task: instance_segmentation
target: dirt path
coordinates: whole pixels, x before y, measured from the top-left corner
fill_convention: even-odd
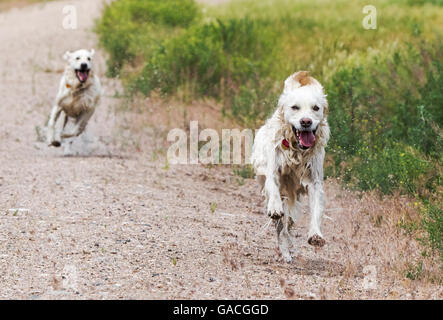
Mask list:
[[[104,77],[105,65],[102,52],[98,53],[97,68],[107,94],[92,120],[84,157],[62,157],[62,150],[50,148],[38,140],[38,128],[44,124],[54,98],[63,66],[62,53],[69,49],[97,47],[95,35],[91,31],[94,19],[100,17],[101,0],[84,1],[59,1],[0,13],[0,117],[3,121],[0,130],[0,298],[42,299],[47,298],[139,299],[176,298],[212,299],[217,298],[412,298],[416,297],[441,298],[441,289],[435,285],[405,280],[398,269],[407,254],[410,260],[420,254],[416,244],[400,234],[387,222],[381,227],[374,226],[373,217],[377,210],[390,210],[388,203],[385,208],[373,209],[380,204],[371,198],[361,200],[331,183],[327,184],[329,219],[324,220],[324,233],[328,242],[322,250],[315,250],[306,243],[307,216],[301,219],[298,230],[299,256],[293,264],[286,264],[278,257],[273,228],[263,229],[269,219],[260,214],[261,202],[257,186],[252,179],[239,184],[230,168],[210,168],[199,166],[171,166],[165,169],[163,160],[153,160],[152,151],[136,152],[123,148],[124,126],[129,126],[112,111],[120,101],[113,96],[119,82]],[[73,2],[78,9],[79,30],[69,31],[62,29],[62,7]],[[376,289],[365,289],[363,268],[374,265],[377,274]],[[217,203],[216,212],[211,212],[211,203]],[[396,206],[406,206],[400,198]]]

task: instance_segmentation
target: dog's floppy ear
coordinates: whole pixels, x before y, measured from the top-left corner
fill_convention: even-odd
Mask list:
[[[91,57],[93,57],[95,53],[95,50],[93,49],[90,50]]]
[[[309,75],[308,71],[300,71],[295,73],[288,77],[285,81],[284,88],[284,92],[288,92],[298,88],[302,86],[308,85],[312,83],[312,79]]]
[[[66,51],[63,56],[63,59],[67,61],[68,60],[69,60],[71,54],[70,51]]]
[[[325,93],[324,97],[325,101],[324,106],[324,115],[327,115],[329,107],[329,104],[327,99],[327,95]]]

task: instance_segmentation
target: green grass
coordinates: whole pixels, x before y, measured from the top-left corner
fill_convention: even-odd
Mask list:
[[[408,269],[406,272],[406,277],[411,280],[419,280],[422,278],[423,272],[423,264],[422,262],[418,262],[417,265],[409,264]]]
[[[199,7],[193,0],[118,0],[107,6],[103,18],[96,24],[101,44],[109,53],[108,75],[121,77],[129,95],[140,93],[148,97],[154,90],[165,96],[174,96],[188,101],[211,97],[223,106],[223,114],[237,122],[240,126],[259,127],[273,110],[285,77],[298,70],[307,70],[325,86],[330,107],[329,121],[331,128],[331,139],[327,151],[326,176],[342,177],[345,184],[358,190],[379,190],[383,195],[397,191],[411,195],[423,201],[426,208],[422,225],[429,233],[428,243],[441,251],[442,235],[442,211],[438,200],[442,193],[443,115],[442,71],[443,51],[443,0],[375,0],[370,3],[377,8],[377,30],[365,30],[362,25],[366,1],[293,0],[237,0],[218,6]],[[239,177],[247,173],[236,170]]]
[[[250,165],[245,165],[241,166],[238,166],[234,167],[233,172],[235,175],[240,177],[244,179],[253,179],[255,176],[254,170],[252,166]]]

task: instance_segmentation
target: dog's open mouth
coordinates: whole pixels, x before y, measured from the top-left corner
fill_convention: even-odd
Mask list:
[[[78,79],[81,83],[83,83],[87,81],[89,76],[89,71],[91,70],[86,69],[82,69],[80,70],[76,70],[76,75]]]
[[[303,150],[306,150],[313,146],[315,142],[316,137],[315,139],[316,130],[299,130],[292,126],[292,129],[297,139],[299,147]]]

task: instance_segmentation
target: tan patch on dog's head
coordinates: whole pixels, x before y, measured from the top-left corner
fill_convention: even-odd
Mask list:
[[[302,71],[295,73],[293,76],[293,80],[299,83],[301,87],[302,86],[305,86],[311,84],[313,84],[313,78],[310,77],[308,71]]]
[[[284,91],[288,92],[301,87],[311,85],[316,85],[314,84],[320,85],[317,80],[312,77],[309,76],[309,72],[307,71],[300,71],[293,74],[286,79],[284,85]]]

